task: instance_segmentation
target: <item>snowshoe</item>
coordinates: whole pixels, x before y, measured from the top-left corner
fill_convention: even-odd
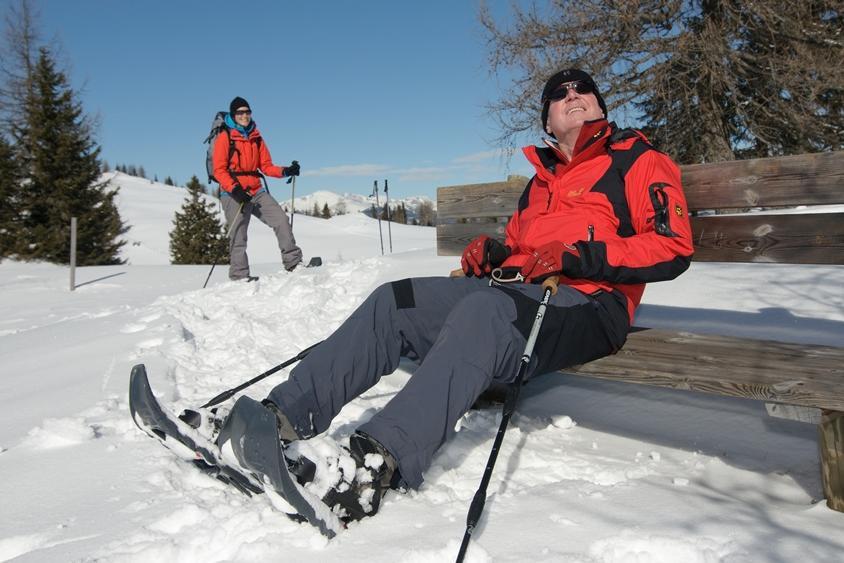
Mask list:
[[[321,500],[299,484],[289,470],[282,442],[278,434],[278,427],[276,415],[259,402],[246,396],[241,396],[235,404],[218,438],[218,442],[224,458],[232,454],[240,466],[262,478],[263,482],[276,492],[302,516],[330,539],[344,526],[341,522]]]
[[[190,462],[202,471],[236,488],[249,496],[266,492],[275,506],[296,521],[306,521],[319,529],[322,533],[331,539],[343,525],[319,500],[302,488],[295,478],[313,478],[313,464],[303,458],[292,462],[285,457],[280,441],[276,438],[277,445],[267,440],[267,425],[257,421],[260,441],[244,439],[250,450],[251,459],[264,459],[263,464],[253,463],[254,467],[244,468],[235,455],[227,455],[226,448],[220,448],[182,418],[176,416],[159,404],[152,392],[144,365],[140,364],[133,367],[130,379],[130,411],[137,426],[147,434],[160,442],[182,459]],[[217,440],[228,445],[231,426],[237,426],[241,417],[228,416]],[[255,403],[271,418],[273,433],[275,433],[275,417],[258,403]],[[265,447],[269,448],[264,452],[254,452],[251,447]],[[255,468],[265,468],[268,473],[256,472]],[[196,416],[182,414],[186,417],[196,422]],[[242,396],[235,407],[247,398]],[[277,465],[273,470],[270,459]]]

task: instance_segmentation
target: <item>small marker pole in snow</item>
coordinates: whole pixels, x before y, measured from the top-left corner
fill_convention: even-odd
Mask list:
[[[558,278],[554,276],[545,280],[542,285],[544,292],[522,356],[520,361],[519,370],[515,379],[509,387],[502,413],[502,420],[495,438],[480,485],[473,498],[467,517],[466,528],[456,562],[461,563],[464,558],[471,536],[480,518],[486,499],[486,492],[504,435],[510,419],[514,412],[524,377],[528,367],[549,300],[557,292]]]
[[[388,185],[388,181],[386,178],[384,181],[384,190],[386,198],[387,219],[389,247],[390,253],[392,253],[391,223],[390,210],[389,204]]]
[[[70,291],[75,291],[75,273],[76,261],[77,239],[77,217],[71,217],[71,223],[70,230],[71,228],[70,249]]]
[[[381,253],[383,257],[384,251],[383,238],[381,224],[381,215],[380,204],[378,196],[378,185],[377,180],[375,180],[373,194],[376,199],[376,203],[375,210],[377,221],[378,219],[379,236],[381,247]]]

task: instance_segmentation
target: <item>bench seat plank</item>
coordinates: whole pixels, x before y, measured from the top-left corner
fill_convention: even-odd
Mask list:
[[[619,353],[564,371],[606,379],[703,392],[839,411],[844,411],[844,349],[831,347],[796,344],[651,329],[645,329],[630,334],[627,342]]]

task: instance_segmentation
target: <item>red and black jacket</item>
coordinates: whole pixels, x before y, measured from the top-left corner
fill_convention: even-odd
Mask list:
[[[581,257],[568,256],[560,282],[586,293],[617,290],[626,295],[631,323],[646,283],[674,279],[688,268],[694,251],[687,207],[677,165],[666,155],[654,149],[640,132],[631,129],[619,130],[603,118],[583,125],[570,162],[556,147],[527,147],[522,150],[537,171],[520,198],[518,209],[507,224],[505,244],[512,250],[509,258],[501,265],[505,268],[521,267],[536,248],[555,240],[576,246]]]

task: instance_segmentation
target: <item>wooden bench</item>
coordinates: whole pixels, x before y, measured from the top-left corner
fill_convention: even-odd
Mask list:
[[[620,353],[564,371],[590,377],[763,400],[771,414],[796,413],[795,418],[818,424],[823,488],[829,508],[844,512],[844,348],[747,339],[734,337],[635,327]],[[844,265],[844,212],[774,214],[745,211],[844,203],[844,151],[835,152],[685,166],[681,167],[684,189],[688,201],[695,242],[694,262],[774,263]],[[437,254],[458,256],[468,242],[481,233],[503,239],[506,221],[515,208],[528,179],[510,176],[507,182],[438,188]],[[840,279],[844,287],[844,268]]]

